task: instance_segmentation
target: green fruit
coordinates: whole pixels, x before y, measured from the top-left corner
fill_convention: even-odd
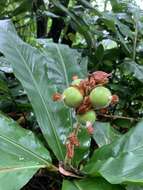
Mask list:
[[[82,80],[83,79],[77,79],[73,80],[74,81],[70,84],[75,85],[79,85]]]
[[[102,86],[101,86],[94,88],[91,92],[89,98],[90,96],[90,100],[93,106],[94,107],[98,109],[100,108],[104,108],[108,106],[109,106],[110,103],[112,98],[112,94],[111,94],[110,90]]]
[[[81,123],[86,124],[86,122],[89,122],[94,123],[96,119],[96,114],[93,110],[89,110],[91,111],[87,111],[86,113],[79,115],[78,113],[77,118],[77,120]]]
[[[83,100],[83,97],[80,91],[74,87],[67,87],[69,88],[65,89],[64,94],[63,92],[64,101],[67,106],[75,108],[79,106]]]

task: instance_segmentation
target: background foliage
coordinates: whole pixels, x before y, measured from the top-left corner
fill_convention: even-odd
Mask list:
[[[71,81],[72,76],[76,74],[83,78],[90,72],[101,70],[113,74],[108,87],[119,96],[120,100],[117,106],[110,106],[108,114],[101,114],[97,117],[99,121],[95,124],[95,132],[92,139],[88,138],[84,131],[80,138],[82,145],[73,162],[76,167],[80,162],[82,158],[87,156],[92,157],[90,162],[86,159],[87,165],[83,170],[90,177],[84,181],[73,181],[65,180],[63,183],[63,190],[70,189],[83,189],[86,183],[92,188],[96,186],[100,189],[128,189],[126,190],[143,189],[137,184],[142,184],[143,180],[142,167],[143,160],[142,151],[142,122],[136,126],[136,124],[143,116],[143,15],[143,11],[137,6],[136,2],[129,0],[106,0],[101,2],[89,0],[61,0],[63,1],[53,0],[49,1],[43,0],[1,0],[0,7],[0,50],[1,54],[0,61],[0,107],[1,111],[16,120],[22,127],[34,132],[43,144],[41,149],[42,153],[42,163],[37,163],[34,159],[32,164],[30,159],[23,163],[28,167],[35,166],[30,172],[26,170],[22,177],[26,172],[29,176],[20,184],[16,185],[15,189],[21,188],[40,167],[45,167],[49,166],[50,158],[44,156],[46,150],[42,147],[46,146],[50,152],[52,156],[53,163],[57,163],[57,160],[63,160],[65,149],[64,145],[66,137],[71,129],[72,123],[70,111],[61,104],[55,105],[51,100],[51,95],[57,91],[62,91]],[[9,135],[9,123],[6,118],[2,114],[0,129],[0,143],[5,148],[5,135],[13,141]],[[17,164],[16,157],[17,152],[8,155],[9,149],[15,149],[10,146],[4,154],[8,159],[13,159],[15,164]],[[99,176],[104,177],[107,181],[99,178],[97,184],[93,181]],[[21,127],[20,132],[25,136],[25,131]],[[37,155],[40,155],[40,151],[33,148]],[[3,131],[3,124],[7,130],[7,135]],[[36,139],[34,140],[35,146],[40,146]],[[130,183],[127,185],[113,185],[112,184],[123,184]],[[8,19],[12,19],[14,27]],[[130,168],[130,163],[134,163],[132,168]],[[2,173],[0,179],[5,178]],[[17,172],[13,179],[19,175]],[[135,125],[137,129],[132,130]],[[98,147],[102,147],[100,149],[94,150]],[[2,120],[6,120],[4,125]],[[31,150],[31,146],[26,148]],[[91,149],[89,155],[89,146]],[[119,173],[113,173],[118,170]],[[4,182],[0,183],[2,187]],[[136,185],[130,185],[131,182]],[[4,188],[8,190],[9,186]],[[21,40],[17,35],[21,36]]]

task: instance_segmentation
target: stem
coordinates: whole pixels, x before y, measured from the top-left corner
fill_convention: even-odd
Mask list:
[[[72,158],[69,158],[67,153],[65,157],[64,164],[66,165],[69,164],[67,165],[71,165]],[[80,128],[80,124],[78,122],[76,126],[76,127],[73,132],[75,135],[76,136],[77,136]],[[74,146],[75,146],[73,143],[72,148],[73,152],[74,150]],[[68,143],[68,139],[67,137],[67,141]]]
[[[64,165],[71,165],[71,159],[69,159],[67,154],[66,154],[64,162]],[[73,148],[74,148],[74,147],[73,146]]]
[[[106,118],[110,118],[114,120],[117,119],[124,119],[129,120],[133,122],[134,121],[138,121],[141,119],[137,119],[129,117],[122,116],[114,115],[100,114],[97,115],[102,116]]]
[[[104,11],[106,11],[107,7],[108,0],[105,0],[104,7]]]
[[[133,47],[133,59],[135,62],[136,54],[136,48],[137,44],[138,32],[138,25],[136,20],[134,20],[135,24],[135,35]]]
[[[77,126],[74,131],[75,135],[77,136],[80,128],[80,124],[78,123],[77,122]]]

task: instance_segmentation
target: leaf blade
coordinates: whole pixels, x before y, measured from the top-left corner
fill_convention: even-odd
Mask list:
[[[51,98],[51,93],[49,96],[49,92],[46,92],[46,87],[48,87],[48,79],[47,74],[45,70],[46,69],[46,65],[45,64],[47,60],[44,57],[39,51],[34,48],[31,47],[23,42],[15,35],[8,32],[6,32],[2,31],[0,35],[1,40],[3,38],[0,43],[0,50],[4,53],[8,60],[13,62],[12,63],[13,69],[16,76],[19,79],[23,86],[26,90],[31,101],[37,117],[37,119],[45,136],[47,141],[48,141],[49,145],[54,146],[55,153],[57,157],[62,160],[64,159],[64,153],[63,148],[57,133],[55,125],[53,122],[54,120],[52,114],[51,114],[53,110],[50,108],[51,102],[47,100],[48,96],[50,100]],[[43,65],[38,64],[40,60],[43,61]],[[15,44],[15,48],[11,47]],[[42,113],[44,113],[44,118],[42,114]],[[36,76],[37,74],[38,72],[38,77]],[[49,128],[46,126],[49,125]],[[41,107],[38,106],[41,105]]]
[[[108,182],[101,178],[86,178],[82,180],[77,180],[71,181],[65,180],[63,181],[63,185],[62,190],[84,190],[86,186],[87,188],[88,186],[88,190],[106,190],[104,189],[109,190],[122,190],[124,189],[120,186],[116,185],[112,185],[108,183]]]
[[[85,168],[84,171],[86,171],[89,175],[94,176],[100,175],[102,176],[108,181],[113,184],[125,183],[126,184],[132,183],[137,184],[143,184],[143,155],[142,157],[143,144],[142,133],[143,129],[142,127],[143,121],[140,121],[137,125],[137,126],[121,137],[112,143],[113,144],[106,145],[102,147],[96,151],[95,152],[92,158]]]
[[[9,186],[12,189],[18,190],[29,181],[30,178],[41,168],[47,168],[51,169],[53,167],[51,163],[50,164],[51,160],[49,153],[46,149],[31,131],[21,128],[16,122],[0,113],[0,153],[1,157],[0,162],[0,189],[7,190],[9,190]],[[10,181],[7,184],[6,181]]]

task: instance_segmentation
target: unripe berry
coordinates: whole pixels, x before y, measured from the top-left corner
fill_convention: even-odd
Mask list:
[[[81,123],[86,124],[88,122],[94,123],[96,119],[96,113],[92,110],[88,111],[86,113],[82,114],[78,114],[77,116],[77,120]]]
[[[79,85],[82,80],[83,79],[76,79],[74,80],[73,80],[71,84],[74,85]]]
[[[83,100],[83,97],[79,90],[74,87],[68,87],[63,93],[64,101],[67,106],[75,108],[79,106]]]
[[[94,107],[98,109],[107,107],[107,105],[108,107],[111,101],[112,97],[110,90],[102,86],[100,86],[95,88],[91,91],[90,96],[90,100],[93,106]]]

